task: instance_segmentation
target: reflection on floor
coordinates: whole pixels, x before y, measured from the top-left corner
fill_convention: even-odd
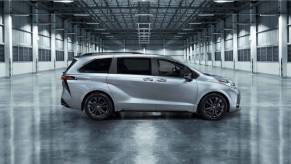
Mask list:
[[[196,66],[201,70],[231,78],[237,83],[242,93],[242,110],[238,113],[231,114],[221,121],[212,122],[193,117],[187,113],[182,114],[172,113],[146,113],[122,113],[120,118],[96,122],[89,120],[83,113],[73,110],[63,109],[60,105],[61,84],[59,78],[61,71],[51,72],[43,72],[38,74],[18,76],[11,79],[0,79],[0,163],[6,164],[59,163],[96,163],[100,164],[111,163],[127,164],[131,163],[146,164],[164,163],[168,164],[175,163],[203,163],[207,164],[212,163],[248,163],[258,164],[291,163],[291,79],[282,79],[278,77],[244,72],[238,72],[208,67]]]

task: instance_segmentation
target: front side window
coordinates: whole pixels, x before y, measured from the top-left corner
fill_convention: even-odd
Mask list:
[[[91,62],[90,62],[82,67],[79,71],[83,73],[108,73],[109,71],[110,66],[111,64],[111,60],[113,59],[109,58],[105,58],[107,59],[97,59]]]
[[[159,76],[177,77],[185,77],[183,76],[187,73],[191,73],[191,71],[184,66],[176,63],[165,60],[158,60],[158,70]]]
[[[147,58],[118,58],[117,63],[117,73],[120,74],[126,74],[143,75],[151,75],[151,59]]]

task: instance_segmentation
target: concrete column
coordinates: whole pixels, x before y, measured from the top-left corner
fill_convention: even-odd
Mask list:
[[[91,52],[91,34],[92,33],[88,32],[86,33],[87,37],[86,35],[86,42],[87,43],[86,46],[87,44],[86,49],[87,54],[89,52]]]
[[[13,70],[13,66],[12,61],[13,61],[12,40],[12,18],[11,14],[12,6],[12,1],[10,0],[8,0],[3,2],[4,4],[4,44],[5,62],[5,67],[6,65],[5,72],[5,76],[7,77],[11,77],[12,75]]]
[[[233,69],[236,69],[236,64],[238,60],[238,26],[237,24],[238,20],[238,16],[237,14],[233,14],[232,17],[232,21],[233,37]]]
[[[186,53],[187,51],[186,56],[186,60],[188,63],[189,57],[189,38],[187,38],[186,43]]]
[[[37,2],[34,7],[32,9],[32,14],[33,12],[32,19],[32,49],[33,63],[32,61],[33,67],[33,72],[38,72],[38,42],[39,38],[38,31],[38,15]]]
[[[99,37],[98,44],[98,52],[101,52],[101,37]]]
[[[51,41],[50,39],[51,43],[51,58],[54,64],[54,68],[53,66],[54,70],[56,67],[56,18],[55,13],[52,13],[51,16]]]
[[[194,34],[193,43],[194,41],[194,51],[193,49],[194,53],[193,57],[194,59],[194,64],[198,63],[197,62],[196,56],[197,54],[197,48],[196,41],[197,43],[197,38]]]
[[[201,33],[198,33],[197,38],[197,47],[198,45],[197,49],[198,61],[199,66],[201,63],[201,40],[202,42],[201,37]]]
[[[100,38],[100,51],[103,52],[103,40],[104,39]]]
[[[190,43],[188,44],[190,44],[189,48],[190,46],[189,59],[190,64],[192,62],[193,50],[193,37],[190,37]]]
[[[74,56],[77,56],[78,54],[78,26],[76,25],[74,25],[73,29],[74,27],[74,46],[73,50],[74,52]]]
[[[123,40],[123,52],[126,52],[126,40]]]
[[[163,53],[164,57],[166,54],[166,50],[165,39],[163,39]]]
[[[250,16],[250,23],[251,21],[250,30],[250,45],[251,61],[251,69],[253,73],[257,72],[257,30],[256,26],[257,26],[256,6],[252,4],[251,3]]]
[[[69,24],[68,20],[65,20],[64,23],[64,43],[63,41],[64,46],[63,44],[64,50],[64,59],[68,67],[69,64],[68,59],[68,32]]]
[[[210,28],[211,28],[210,31],[211,31],[210,38],[211,36],[210,41],[210,45],[211,59],[211,64],[212,62],[211,66],[215,65],[214,64],[215,56],[215,42],[214,29],[214,25],[211,25]]]
[[[97,48],[96,46],[96,52],[99,52],[99,36],[96,36],[96,44]]]
[[[221,39],[222,37],[221,42],[221,67],[223,67],[225,55],[225,32],[224,27],[225,21],[223,20],[221,20],[220,31],[221,29]]]
[[[196,65],[197,61],[197,50],[198,52],[197,43],[197,37],[195,34],[194,39],[194,62]]]
[[[208,63],[207,48],[207,36],[208,38],[207,30],[203,30],[205,31],[202,33],[204,33],[203,38],[203,45],[204,45],[203,49],[204,53],[203,52],[204,56],[203,54],[204,58],[204,65],[207,65]]]
[[[280,70],[280,74],[282,77],[286,77],[287,75],[287,67],[288,49],[288,28],[288,18],[287,5],[288,5],[287,1],[283,0],[279,0],[279,10],[280,12],[278,29],[279,45],[279,54]]]
[[[81,46],[81,52],[82,54],[86,52],[85,46],[86,42],[86,31],[83,29],[81,29],[81,32],[79,38],[80,36]]]
[[[187,52],[186,40],[184,40],[184,60],[186,60]]]

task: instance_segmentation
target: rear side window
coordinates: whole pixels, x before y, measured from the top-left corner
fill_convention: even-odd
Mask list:
[[[120,74],[127,74],[144,75],[151,75],[151,59],[147,58],[118,58],[117,63],[117,73]]]
[[[97,59],[91,62],[90,62],[79,69],[80,72],[85,73],[109,73],[109,69],[111,64],[112,59],[111,58],[108,58],[104,59]]]

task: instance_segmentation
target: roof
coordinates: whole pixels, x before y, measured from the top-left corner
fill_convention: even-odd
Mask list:
[[[166,56],[154,54],[147,54],[131,52],[109,52],[101,53],[95,52],[97,53],[88,53],[78,57],[76,58],[99,58],[114,57],[118,56],[119,57],[153,57],[151,58],[155,57],[164,58],[169,58],[169,56]]]

